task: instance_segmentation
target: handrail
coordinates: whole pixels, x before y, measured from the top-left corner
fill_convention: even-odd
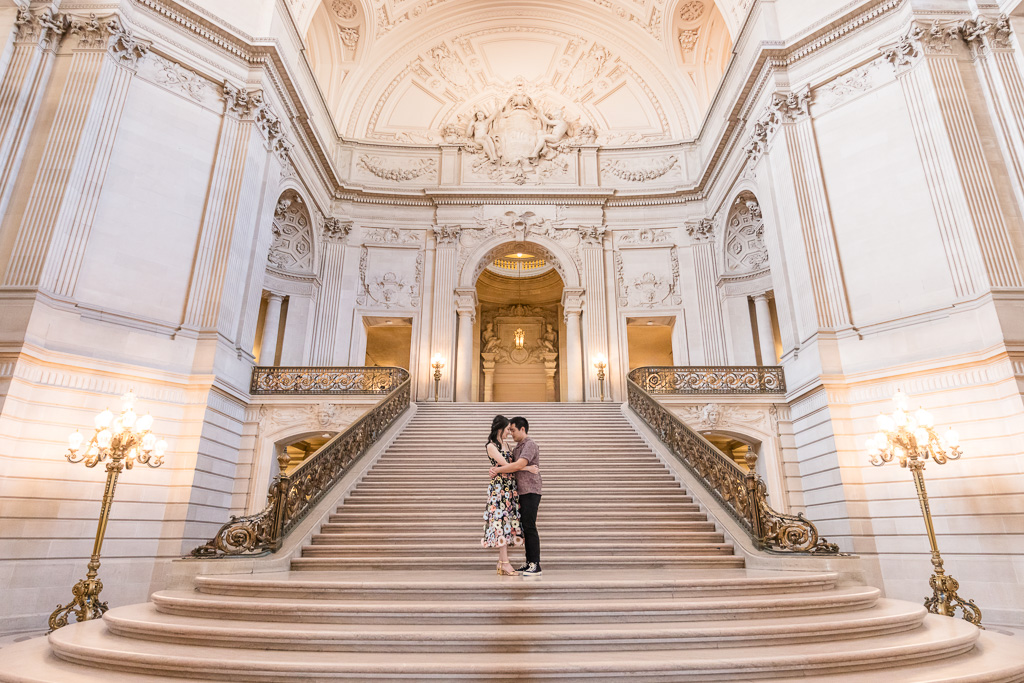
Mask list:
[[[268,366],[253,368],[250,391],[252,395],[282,394],[297,395],[329,395],[338,394],[361,395],[383,395],[391,392],[411,376],[407,370],[397,367],[287,367]]]
[[[198,558],[249,555],[277,551],[289,531],[294,528],[349,469],[411,405],[411,381],[408,377],[377,405],[307,458],[291,474],[279,473],[269,487],[267,505],[261,512],[246,516],[231,516],[210,541],[194,549],[191,554]]]
[[[701,480],[705,487],[732,515],[746,531],[758,548],[789,553],[839,554],[839,546],[819,537],[816,526],[801,513],[794,516],[777,512],[768,504],[766,485],[753,469],[757,456],[748,454],[749,471],[744,472],[742,468],[672,413],[635,382],[631,373],[627,380],[628,405],[657,435],[679,461]]]
[[[639,367],[629,373],[629,378],[650,394],[781,394],[787,391],[782,366],[674,366],[655,367]]]

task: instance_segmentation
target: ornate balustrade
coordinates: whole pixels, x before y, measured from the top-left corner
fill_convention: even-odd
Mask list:
[[[232,516],[209,542],[194,549],[191,555],[201,558],[258,554],[278,550],[285,536],[317,503],[351,467],[411,405],[411,384],[407,371],[401,370],[406,376],[380,403],[306,459],[290,474],[279,473],[270,485],[266,507],[259,513],[242,517]],[[353,393],[374,393],[367,390],[356,389]],[[344,368],[346,372],[364,368]]]
[[[681,366],[677,367],[640,367],[629,373],[629,378],[645,391],[651,394],[783,394],[786,390],[783,369],[778,366]]]
[[[634,380],[635,370],[627,381],[628,401],[631,408],[656,434],[682,464],[701,480],[707,490],[719,500],[748,533],[757,546],[762,549],[791,553],[839,554],[839,547],[818,536],[817,527],[801,514],[795,516],[777,512],[768,504],[766,486],[754,470],[756,455],[747,454],[749,470],[745,472],[740,466],[668,410]]]
[[[284,394],[295,395],[386,395],[411,377],[406,369],[395,367],[254,367],[250,391],[252,395]]]

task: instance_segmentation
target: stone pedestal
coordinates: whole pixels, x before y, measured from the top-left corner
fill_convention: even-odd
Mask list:
[[[494,377],[495,361],[497,354],[493,353],[481,353],[484,382],[483,402],[493,402],[493,393]]]
[[[543,353],[546,378],[546,402],[556,402],[556,387],[555,376],[558,364],[558,353]]]

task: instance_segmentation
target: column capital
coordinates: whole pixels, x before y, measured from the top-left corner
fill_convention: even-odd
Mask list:
[[[268,291],[265,298],[270,302],[274,302],[283,301],[284,295],[274,292]]]
[[[476,309],[478,301],[476,288],[455,288],[456,304],[456,310],[460,316],[464,316],[468,315],[475,318]]]
[[[757,301],[765,301],[765,302],[769,301],[773,298],[770,293],[770,292],[767,291],[752,295],[752,299],[756,302]]]
[[[585,290],[582,288],[563,288],[562,304],[565,315],[567,319],[570,315],[578,315],[582,313],[584,301],[584,294]]]
[[[599,247],[602,245],[606,231],[606,227],[602,225],[584,226],[578,226],[578,232],[581,246],[588,247]]]
[[[353,221],[347,220],[347,221],[337,217],[325,217],[321,229],[321,235],[323,240],[333,242],[344,242],[350,234],[353,227]]]
[[[755,164],[766,151],[772,138],[782,125],[796,123],[809,118],[813,95],[809,85],[795,91],[773,93],[768,103],[754,124],[750,137],[744,148],[748,159]]]
[[[45,50],[50,49],[55,50],[70,27],[71,22],[67,15],[57,13],[53,9],[48,7],[35,16],[27,6],[18,8],[15,23],[15,43],[36,43]]]
[[[433,225],[432,228],[435,238],[438,247],[444,246],[449,247],[457,246],[462,230],[461,225],[446,225]]]
[[[713,218],[703,218],[695,223],[686,224],[686,232],[694,243],[709,243],[713,241],[715,234],[715,223]]]

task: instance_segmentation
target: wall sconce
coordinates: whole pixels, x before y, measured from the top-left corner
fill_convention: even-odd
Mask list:
[[[441,378],[441,371],[445,364],[443,359],[440,353],[435,353],[432,359],[431,366],[434,370],[435,392],[435,403],[438,402],[439,392],[439,385]]]
[[[934,594],[924,602],[929,612],[952,617],[957,609],[962,609],[964,620],[981,627],[982,612],[972,600],[963,600],[957,593],[959,582],[944,572],[943,561],[939,552],[923,476],[926,459],[931,458],[938,466],[962,456],[957,433],[950,428],[942,437],[937,436],[932,416],[922,408],[913,413],[908,412],[907,395],[899,389],[893,398],[896,409],[891,415],[879,414],[877,424],[880,431],[866,443],[872,465],[879,466],[896,459],[901,467],[911,470],[915,484],[931,549],[932,562],[934,570],[929,582]]]
[[[69,450],[65,457],[72,463],[84,462],[85,466],[91,468],[104,461],[107,475],[92,555],[87,566],[87,576],[71,589],[75,599],[66,605],[57,607],[50,615],[48,622],[51,632],[68,624],[69,617],[73,612],[78,622],[101,618],[108,609],[107,603],[100,600],[103,583],[98,578],[101,549],[119,474],[126,469],[132,469],[135,464],[144,464],[155,469],[162,464],[167,445],[165,441],[159,440],[150,430],[154,419],[150,414],[139,416],[134,412],[134,393],[130,391],[122,396],[123,408],[121,414],[115,417],[109,410],[105,410],[94,418],[95,431],[90,441],[83,445],[84,437],[77,430],[69,436]]]
[[[520,350],[524,348],[525,340],[525,331],[521,328],[515,329],[514,335],[515,347]]]
[[[594,363],[594,366],[597,370],[597,377],[599,382],[600,394],[600,401],[604,402],[604,390],[605,370],[607,366],[607,358],[602,354],[598,354]]]

